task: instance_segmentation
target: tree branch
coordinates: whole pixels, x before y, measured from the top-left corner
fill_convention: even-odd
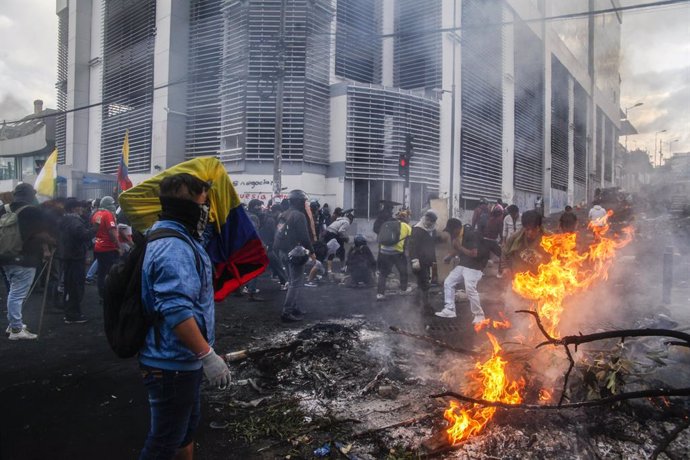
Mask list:
[[[660,454],[666,450],[672,442],[676,439],[679,434],[690,426],[690,420],[686,418],[681,424],[674,428],[664,440],[656,447],[654,451],[651,455],[651,460],[656,460]]]
[[[682,388],[678,389],[668,389],[646,390],[619,394],[605,398],[589,401],[581,401],[576,403],[551,405],[517,404],[509,404],[497,401],[490,401],[470,397],[453,392],[446,392],[428,396],[431,398],[451,397],[457,400],[491,407],[497,407],[505,409],[530,410],[551,410],[572,409],[605,405],[620,401],[634,399],[659,397],[690,396],[690,388]]]
[[[666,329],[631,329],[627,330],[609,331],[583,335],[577,335],[567,336],[557,339],[547,336],[547,340],[537,345],[536,349],[549,344],[558,345],[575,345],[577,350],[578,345],[595,341],[608,339],[619,338],[623,340],[629,337],[669,337],[681,340],[690,345],[690,335],[682,332]]]

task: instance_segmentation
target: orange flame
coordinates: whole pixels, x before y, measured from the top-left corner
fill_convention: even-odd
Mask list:
[[[510,320],[506,319],[503,313],[499,311],[499,316],[501,317],[501,321],[495,320],[488,318],[478,323],[474,324],[474,328],[475,332],[479,332],[484,329],[491,327],[494,329],[509,329],[511,326]]]
[[[619,241],[607,237],[608,225],[598,226],[590,224],[590,228],[594,233],[595,239],[586,252],[579,254],[577,250],[575,233],[557,234],[542,237],[541,246],[551,257],[550,261],[539,266],[536,274],[529,272],[517,273],[513,281],[513,290],[523,297],[536,301],[536,309],[547,332],[553,337],[559,337],[558,327],[563,309],[563,302],[566,296],[588,288],[597,279],[607,279],[609,269],[613,262],[616,250],[628,244],[632,239],[633,231],[631,227],[623,229],[623,236]],[[610,210],[607,216],[613,215]]]
[[[500,355],[501,348],[496,338],[492,334],[486,333],[493,346],[493,354],[485,363],[477,362],[475,368],[482,383],[483,387],[481,398],[490,401],[498,401],[510,404],[518,404],[522,402],[520,392],[526,383],[522,378],[517,381],[510,381],[505,372],[506,361]],[[450,407],[443,413],[450,426],[446,431],[451,444],[457,444],[482,431],[488,422],[492,419],[496,409],[495,407],[486,407],[475,404],[468,408],[464,408],[454,401],[450,401]]]

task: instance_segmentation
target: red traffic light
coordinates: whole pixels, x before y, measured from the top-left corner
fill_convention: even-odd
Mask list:
[[[400,161],[400,165],[401,167],[405,167],[407,164],[406,160],[405,158],[401,158]]]

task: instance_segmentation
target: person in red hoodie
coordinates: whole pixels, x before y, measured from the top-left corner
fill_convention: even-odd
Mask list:
[[[97,283],[99,295],[103,300],[105,279],[113,264],[116,263],[119,256],[122,252],[120,247],[117,224],[115,215],[116,207],[113,197],[105,196],[100,200],[100,209],[92,215],[91,222],[96,230],[96,235],[94,249],[94,255],[98,263],[98,273]]]

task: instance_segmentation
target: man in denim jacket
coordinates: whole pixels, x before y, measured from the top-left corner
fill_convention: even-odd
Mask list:
[[[193,435],[198,425],[200,416],[200,385],[203,374],[213,386],[223,389],[230,383],[230,372],[224,360],[214,352],[214,297],[210,259],[200,241],[208,222],[207,183],[187,173],[166,177],[160,184],[160,198],[162,210],[159,220],[152,226],[151,231],[164,228],[179,232],[187,241],[174,237],[161,238],[150,242],[147,246],[142,268],[142,300],[147,311],[158,318],[156,327],[152,327],[139,354],[139,359],[150,405],[151,425],[140,459],[191,459],[193,455]]]

